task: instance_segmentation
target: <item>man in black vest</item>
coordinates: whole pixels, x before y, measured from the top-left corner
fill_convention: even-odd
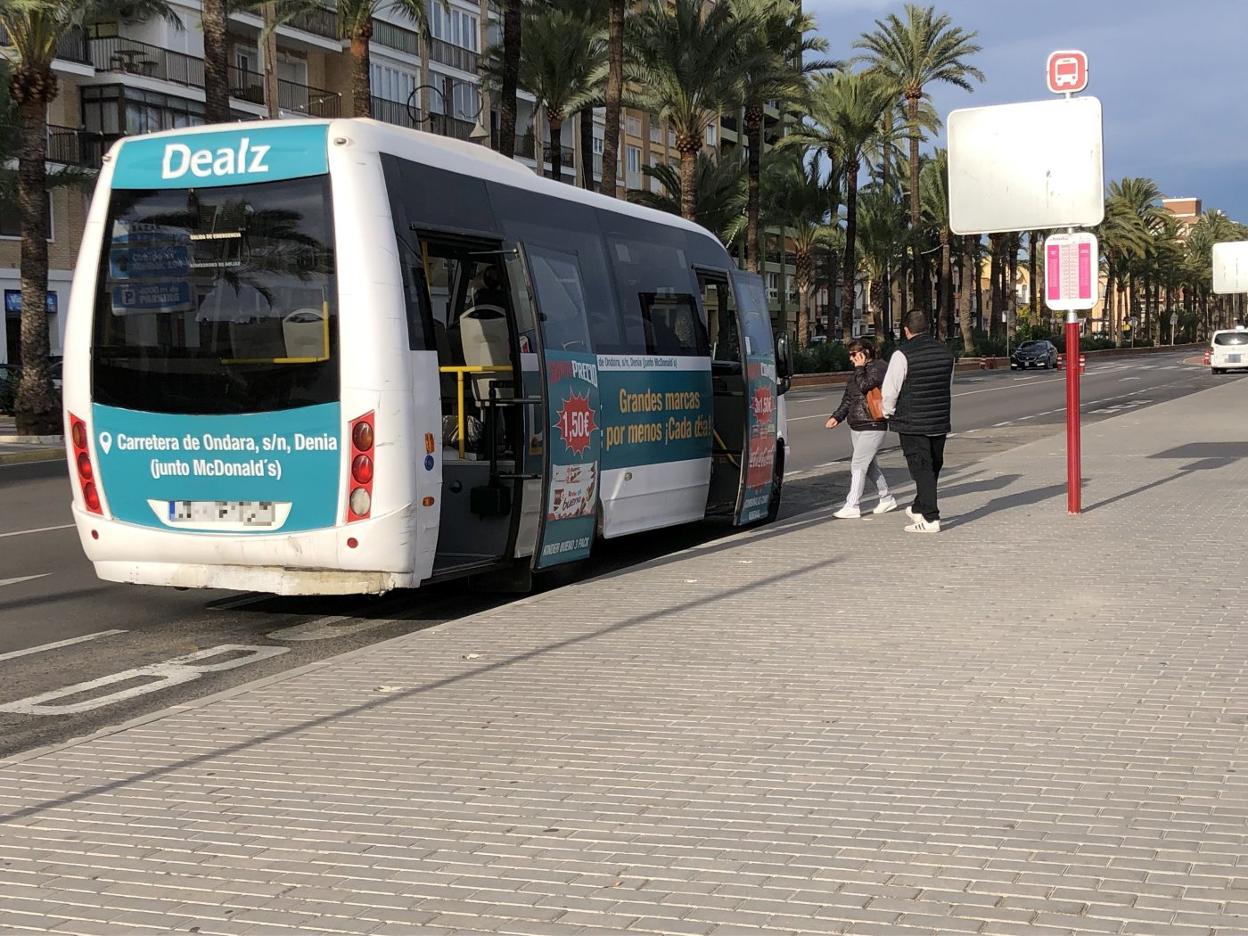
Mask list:
[[[923,311],[914,308],[903,319],[903,341],[890,359],[882,390],[884,412],[891,430],[896,432],[917,490],[914,503],[905,511],[914,523],[906,527],[907,532],[940,532],[940,516],[937,504],[937,484],[942,465],[946,438],[951,429],[951,388],[955,359],[947,347],[930,335],[928,318]]]

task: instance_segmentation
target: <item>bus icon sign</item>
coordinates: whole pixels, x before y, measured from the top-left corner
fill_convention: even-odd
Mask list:
[[[1084,52],[1077,50],[1063,50],[1050,53],[1047,63],[1047,85],[1050,92],[1057,94],[1071,94],[1080,92],[1087,88],[1088,81],[1088,59]]]

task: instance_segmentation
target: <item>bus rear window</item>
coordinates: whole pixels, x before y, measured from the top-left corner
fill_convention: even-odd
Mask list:
[[[144,191],[114,190],[102,253],[93,327],[92,383],[95,402],[132,409],[174,413],[215,414],[270,411],[337,401],[339,394],[334,254],[329,179],[321,176],[241,186]]]

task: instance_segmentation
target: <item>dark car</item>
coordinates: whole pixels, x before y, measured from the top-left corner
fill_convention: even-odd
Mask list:
[[[1057,349],[1051,342],[1043,340],[1025,341],[1015,349],[1010,358],[1010,369],[1046,368],[1044,369],[1056,368],[1058,355]]]

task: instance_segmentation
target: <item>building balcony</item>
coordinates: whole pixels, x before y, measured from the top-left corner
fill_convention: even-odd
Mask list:
[[[374,19],[373,25],[372,41],[389,48],[415,56],[420,56],[420,38],[417,32],[391,23]]]
[[[294,14],[284,25],[325,38],[337,40],[340,36],[337,10],[330,7],[317,7],[303,10]]]
[[[91,63],[97,71],[132,75],[164,81],[190,88],[203,89],[205,85],[204,64],[203,59],[123,37],[90,39]],[[309,116],[330,118],[339,116],[341,109],[338,93],[279,78],[278,85],[278,106],[282,111]],[[265,104],[263,74],[231,66],[229,70],[230,95],[237,100],[260,106]]]
[[[102,164],[102,156],[119,136],[115,134],[104,134],[96,131],[52,125],[48,125],[48,139],[47,162],[81,168],[98,169]]]
[[[469,73],[476,74],[478,70],[478,54],[468,49],[435,38],[430,40],[430,56],[431,60]]]
[[[89,54],[88,41],[84,33],[80,30],[70,30],[60,37],[57,43],[55,58],[61,60],[88,65],[92,64]],[[11,39],[4,27],[0,25],[0,48],[12,46]]]
[[[410,111],[407,106],[406,102],[395,101],[375,96],[371,96],[371,108],[373,118],[387,123],[412,129],[418,129],[420,125],[420,110]]]

